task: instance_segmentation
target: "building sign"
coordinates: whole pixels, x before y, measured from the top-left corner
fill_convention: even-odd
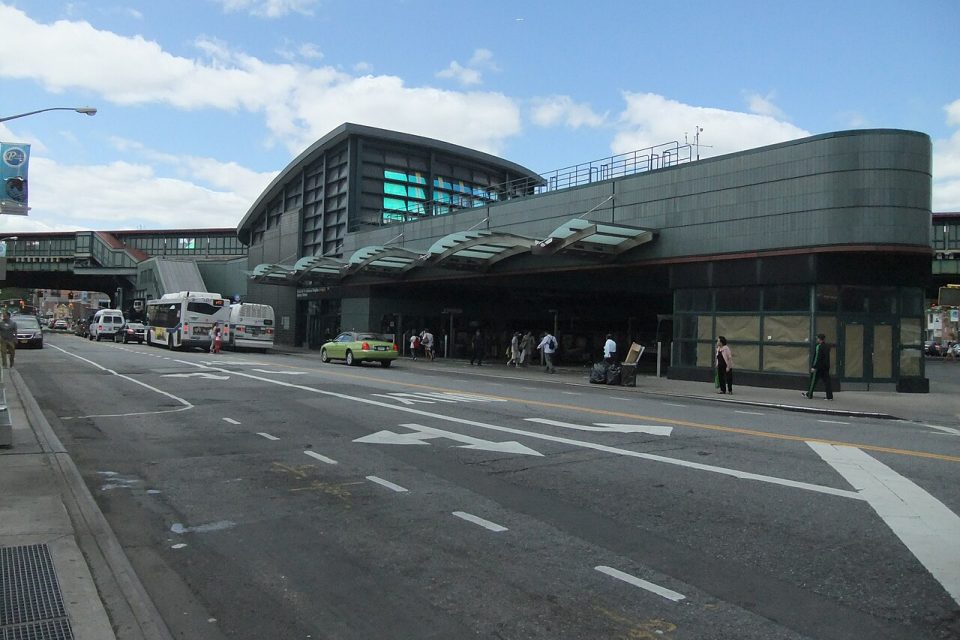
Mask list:
[[[30,145],[19,143],[0,143],[0,214],[19,215],[28,215],[28,170]]]

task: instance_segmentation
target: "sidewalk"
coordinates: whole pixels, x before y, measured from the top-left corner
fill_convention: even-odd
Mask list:
[[[0,449],[0,585],[0,637],[37,637],[85,640],[173,640],[170,634],[76,468],[16,370],[2,370],[12,429],[13,447]],[[476,367],[463,360],[412,361],[408,357],[396,363],[398,369],[415,372],[431,370],[465,377],[487,377],[499,380],[536,380],[552,384],[588,388],[603,393],[632,393],[658,397],[683,398],[830,415],[922,421],[953,428],[960,424],[960,398],[946,385],[931,385],[931,394],[902,394],[883,392],[839,392],[831,403],[820,394],[811,401],[792,390],[735,386],[733,396],[716,394],[711,384],[638,375],[636,388],[591,385],[585,368],[558,367],[556,375],[547,375],[540,367],[510,368],[499,362]],[[319,367],[319,352],[304,349],[282,348],[274,351],[310,361]]]

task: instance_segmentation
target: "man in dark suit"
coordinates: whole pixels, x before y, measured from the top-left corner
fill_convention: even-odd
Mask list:
[[[810,370],[810,381],[808,390],[802,394],[809,399],[813,399],[813,392],[819,379],[823,379],[825,390],[827,400],[833,400],[833,395],[832,384],[830,374],[830,347],[826,342],[826,335],[821,333],[817,335],[817,341],[813,359]]]

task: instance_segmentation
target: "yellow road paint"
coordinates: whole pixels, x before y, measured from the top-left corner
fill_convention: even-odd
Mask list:
[[[634,421],[653,421],[663,424],[755,437],[804,443],[813,442],[852,447],[867,451],[951,462],[960,464],[960,456],[919,451],[798,435],[773,433],[749,429],[710,424],[653,416],[647,416],[619,411],[605,410],[537,400],[529,400],[474,391],[470,391],[471,395],[504,401],[588,414],[628,419]],[[460,390],[424,384],[390,381],[394,386],[448,393],[464,393]],[[368,381],[373,381],[370,377],[311,368],[306,370],[336,377]]]

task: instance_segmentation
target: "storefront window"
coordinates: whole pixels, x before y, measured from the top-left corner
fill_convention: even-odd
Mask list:
[[[768,342],[808,342],[810,333],[810,318],[806,316],[775,316],[769,315],[764,317],[764,339]]]
[[[763,349],[763,370],[785,372],[804,373],[809,370],[809,347],[803,346],[765,345]]]
[[[772,311],[809,311],[810,301],[810,291],[808,286],[780,286],[778,287],[769,287],[764,290],[764,300],[763,305],[765,310]]]
[[[716,290],[716,309],[718,312],[741,311],[760,311],[760,289],[756,287],[735,287],[733,288],[724,288]]]
[[[760,316],[726,316],[718,315],[716,318],[716,336],[726,336],[728,341],[745,341],[760,342]]]

